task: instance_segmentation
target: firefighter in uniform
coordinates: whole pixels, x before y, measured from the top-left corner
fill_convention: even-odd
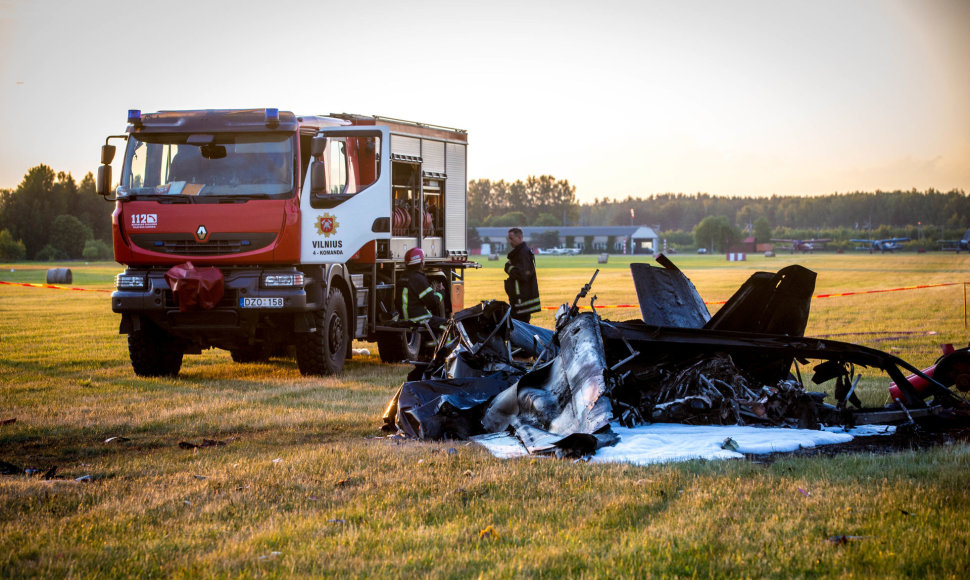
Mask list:
[[[505,282],[505,288],[512,310],[512,318],[527,323],[531,320],[531,314],[540,310],[540,300],[533,252],[523,240],[523,231],[519,228],[511,228],[508,232],[508,240],[513,249],[507,254],[508,260],[504,268],[508,276]]]
[[[447,320],[437,314],[443,312],[443,298],[441,294],[433,289],[423,272],[425,253],[419,248],[412,248],[405,253],[405,270],[403,275],[397,279],[395,302],[403,321],[421,325],[427,322],[436,334],[445,327]]]

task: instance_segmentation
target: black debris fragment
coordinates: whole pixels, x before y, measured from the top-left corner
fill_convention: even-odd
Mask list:
[[[845,545],[851,542],[866,539],[872,536],[846,535],[842,535],[831,536],[825,539],[830,543],[836,545]]]
[[[16,475],[24,473],[24,469],[20,467],[8,462],[0,460],[0,475]]]
[[[670,260],[664,257],[662,269],[643,263],[631,263],[631,270],[639,304],[642,319],[646,324],[654,326],[668,326],[690,328],[701,328],[709,321],[711,317],[703,301],[690,281]]]
[[[178,446],[183,449],[196,449],[217,446],[223,446],[228,445],[226,441],[207,439],[203,438],[201,443],[197,444],[189,441],[179,441]]]

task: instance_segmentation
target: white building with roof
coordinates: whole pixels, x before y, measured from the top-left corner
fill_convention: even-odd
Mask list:
[[[659,236],[652,228],[645,226],[570,226],[566,227],[546,226],[521,227],[524,239],[532,249],[548,250],[552,248],[538,248],[534,241],[544,232],[555,231],[558,235],[557,248],[576,249],[586,253],[595,253],[602,252],[620,254],[652,254],[659,251]],[[508,227],[477,227],[476,229],[483,245],[488,244],[491,253],[505,253],[508,249],[507,242]]]

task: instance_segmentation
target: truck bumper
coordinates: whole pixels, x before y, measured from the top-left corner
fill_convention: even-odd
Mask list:
[[[111,294],[112,311],[123,315],[120,331],[123,335],[138,330],[145,318],[172,334],[205,347],[212,346],[225,347],[240,344],[250,344],[256,339],[272,338],[255,335],[257,328],[268,333],[286,334],[309,330],[308,315],[319,308],[317,304],[310,302],[305,287],[265,288],[261,287],[262,269],[224,270],[224,296],[212,309],[197,308],[182,312],[164,276],[166,270],[140,270],[128,269],[124,275],[145,276],[145,286],[140,289],[119,289]]]

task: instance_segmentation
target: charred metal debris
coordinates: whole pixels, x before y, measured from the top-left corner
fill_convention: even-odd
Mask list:
[[[814,428],[825,425],[884,423],[910,424],[924,418],[967,414],[967,400],[947,387],[970,387],[970,354],[966,348],[955,352],[958,364],[950,364],[944,376],[922,371],[893,355],[856,344],[804,337],[817,274],[798,265],[752,275],[712,318],[690,280],[663,255],[656,258],[662,267],[639,263],[630,265],[641,311],[641,319],[618,322],[601,319],[593,308],[580,312],[578,304],[590,294],[598,269],[572,302],[558,308],[554,331],[512,320],[508,304],[491,300],[455,314],[440,337],[432,361],[418,362],[385,411],[384,429],[423,439],[473,439],[495,451],[506,445],[524,446],[529,452],[581,457],[617,441],[609,423],[615,420],[626,426],[654,422],[697,424],[736,424]],[[883,370],[893,381],[899,398],[886,408],[863,409],[854,393],[860,366]],[[835,380],[835,404],[825,403],[826,394],[805,390],[800,369],[811,360],[823,361],[813,367],[815,384]]]

